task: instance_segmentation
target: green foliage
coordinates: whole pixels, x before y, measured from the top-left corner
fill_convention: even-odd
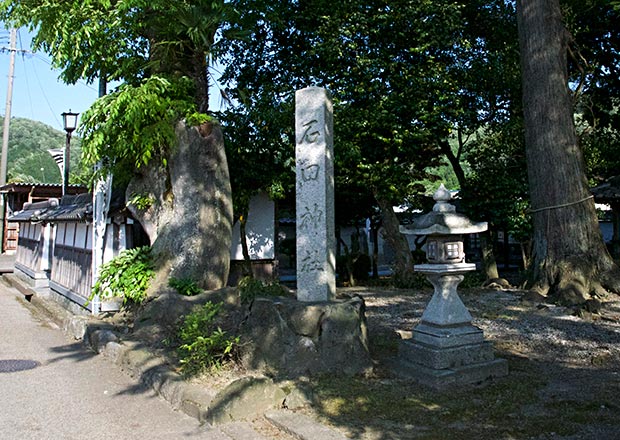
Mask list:
[[[183,322],[178,331],[177,336],[180,342],[177,352],[179,356],[182,370],[186,375],[193,375],[208,371],[212,371],[220,369],[223,363],[231,359],[235,347],[239,342],[239,337],[228,336],[221,328],[216,326],[216,320],[221,310],[222,303],[215,304],[208,302],[202,306],[195,307],[193,311],[184,317]]]
[[[176,122],[186,115],[195,111],[195,107],[191,99],[193,84],[188,78],[170,79],[158,76],[154,76],[142,81],[137,87],[125,83],[115,92],[98,99],[83,115],[80,131],[83,135],[83,158],[86,163],[93,164],[105,158],[110,159],[104,163],[113,168],[115,176],[127,171],[139,169],[147,164],[153,159],[164,161],[175,144],[175,133],[174,129]]]
[[[133,82],[156,72],[180,72],[181,76],[197,71],[195,63],[204,64],[208,55],[212,52],[215,34],[222,23],[235,17],[234,4],[224,0],[194,0],[190,2],[172,2],[161,0],[152,0],[148,2],[141,0],[87,0],[77,1],[55,0],[42,0],[34,2],[18,0],[1,0],[0,5],[0,17],[7,25],[26,26],[34,33],[33,49],[46,51],[51,57],[53,67],[61,70],[61,78],[68,83],[74,83],[81,79],[92,82],[103,74],[106,80],[123,80]]]
[[[135,207],[139,210],[146,210],[150,208],[153,204],[155,202],[154,198],[150,195],[144,194],[132,194],[131,198],[127,202]]]
[[[194,280],[188,279],[180,279],[173,277],[171,277],[168,282],[169,287],[174,288],[179,294],[187,296],[194,296],[199,294],[203,292],[201,288],[200,289]]]
[[[463,281],[459,284],[459,288],[464,288],[462,289],[471,288],[477,288],[481,287],[486,280],[486,278],[483,273],[479,271],[469,272],[464,275]]]
[[[293,110],[293,96],[289,90],[306,87],[308,80],[333,92],[335,123],[336,194],[347,192],[348,199],[368,213],[369,194],[375,191],[395,198],[411,192],[417,186],[410,184],[426,175],[424,169],[438,160],[431,132],[421,123],[427,120],[428,97],[435,95],[438,82],[426,81],[422,72],[428,77],[445,72],[445,65],[439,54],[442,49],[453,51],[453,41],[448,38],[449,32],[458,22],[458,6],[445,2],[440,6],[426,2],[399,2],[389,5],[378,2],[371,7],[360,2],[348,2],[330,6],[330,14],[326,17],[323,9],[316,4],[307,5],[285,0],[270,3],[270,8],[259,7],[260,2],[246,0],[238,3],[244,19],[254,24],[252,37],[234,45],[224,55],[227,67],[222,79],[233,87],[226,92],[241,104],[221,118],[228,127],[232,113],[240,136],[234,134],[230,146],[245,143],[242,139],[251,136],[250,148],[277,151],[270,163],[286,167],[287,159],[293,156],[292,146],[294,139],[288,114]],[[263,161],[255,161],[252,168],[257,175],[264,174]],[[424,27],[423,31],[416,30],[414,26]]]
[[[271,283],[265,283],[250,276],[246,276],[239,281],[238,285],[240,298],[242,303],[251,303],[257,296],[285,296],[287,293],[284,287],[275,282]]]
[[[89,298],[89,302],[97,295],[101,298],[122,297],[124,303],[132,302],[130,303],[141,304],[146,298],[146,291],[154,274],[154,269],[150,246],[138,247],[140,248],[129,249],[124,251],[107,263],[101,266],[98,279]]]
[[[102,159],[104,165],[100,173],[114,173],[116,183],[127,181],[133,172],[155,159],[165,164],[174,142],[174,129],[178,120],[187,116],[193,121],[204,121],[206,116],[198,117],[196,112],[206,112],[208,108],[209,83],[207,61],[212,59],[216,33],[223,23],[236,17],[234,3],[223,0],[197,0],[189,2],[126,0],[87,0],[81,1],[49,0],[26,2],[19,0],[1,0],[0,17],[7,25],[27,26],[33,34],[33,49],[45,51],[51,57],[53,66],[61,71],[61,78],[68,83],[86,80],[121,81],[122,85],[113,93],[99,99],[82,117],[81,132],[84,137],[84,161],[87,169]],[[220,32],[220,40],[235,36],[231,32]]]
[[[186,123],[190,126],[199,126],[207,122],[214,122],[215,120],[213,117],[204,113],[196,112],[186,115],[185,120],[186,118]]]
[[[352,260],[352,270],[354,278],[359,281],[364,281],[368,279],[370,271],[372,267],[372,260],[368,255],[364,254],[359,254],[354,256]]]
[[[522,121],[517,118],[505,124],[497,124],[481,131],[467,155],[467,160],[472,164],[466,188],[462,192],[463,208],[470,217],[489,222],[492,229],[506,231],[518,240],[524,240],[531,234],[531,220],[528,212],[529,204],[528,183],[526,170],[525,148],[521,134],[523,129]]]
[[[397,272],[395,272],[391,280],[391,284],[395,287],[405,289],[421,290],[425,290],[432,287],[426,276],[418,272],[414,272],[412,277],[408,277],[405,279],[399,276]]]

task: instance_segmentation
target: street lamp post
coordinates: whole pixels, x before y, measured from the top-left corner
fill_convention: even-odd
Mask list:
[[[67,195],[68,191],[69,182],[70,160],[70,144],[72,133],[77,127],[78,113],[74,113],[69,110],[69,112],[62,112],[64,130],[66,131],[66,141],[64,153],[63,168],[63,179],[62,196]]]

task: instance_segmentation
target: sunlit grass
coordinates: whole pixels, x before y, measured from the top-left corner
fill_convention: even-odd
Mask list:
[[[609,418],[611,424],[618,408],[609,399],[581,402],[556,402],[550,405],[539,403],[540,394],[547,384],[526,360],[516,359],[511,362],[512,371],[508,377],[490,383],[485,386],[467,386],[441,391],[433,390],[411,382],[378,378],[352,378],[324,377],[315,380],[316,414],[328,423],[348,427],[353,438],[403,439],[460,439],[465,438],[488,439],[517,439],[549,433],[560,435],[571,435],[576,433],[580,425],[602,415]],[[398,426],[414,428],[399,431]],[[365,433],[383,433],[373,436]]]

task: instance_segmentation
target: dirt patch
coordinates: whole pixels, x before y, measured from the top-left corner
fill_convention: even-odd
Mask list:
[[[365,299],[370,342],[376,374],[363,378],[344,378],[324,377],[313,381],[315,388],[315,406],[307,412],[347,434],[351,438],[374,440],[403,439],[620,439],[620,404],[617,399],[620,392],[620,301],[615,297],[606,301],[600,314],[585,313],[578,317],[572,309],[524,301],[525,292],[516,290],[463,289],[460,295],[474,317],[473,323],[484,331],[486,339],[494,343],[496,356],[509,360],[510,376],[486,383],[442,391],[435,391],[395,376],[389,367],[397,352],[398,342],[397,331],[411,331],[418,321],[431,295],[430,291],[420,292],[394,289],[354,288],[339,291],[344,295],[359,295]]]

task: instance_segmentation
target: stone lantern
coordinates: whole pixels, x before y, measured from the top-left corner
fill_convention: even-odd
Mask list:
[[[433,196],[436,203],[431,212],[422,216],[409,226],[401,226],[401,233],[427,236],[426,247],[427,263],[414,266],[414,270],[424,274],[434,287],[434,293],[421,318],[420,322],[413,330],[411,339],[404,340],[399,348],[399,371],[435,388],[455,383],[474,383],[507,374],[507,362],[502,359],[495,359],[491,343],[484,341],[483,331],[471,324],[472,317],[457,293],[457,286],[463,279],[465,273],[476,269],[475,264],[465,262],[463,235],[484,232],[487,228],[487,222],[474,223],[462,214],[457,213],[454,205],[450,204],[451,195],[442,184]]]

